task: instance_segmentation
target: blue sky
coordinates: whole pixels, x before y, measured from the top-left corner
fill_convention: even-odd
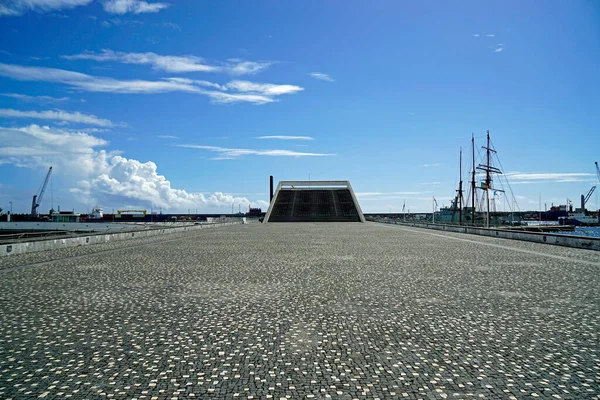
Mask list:
[[[564,204],[568,197],[575,203],[597,182],[594,161],[600,161],[600,74],[600,3],[589,1],[408,2],[310,1],[294,2],[87,0],[5,0],[0,3],[0,207],[7,209],[12,200],[14,212],[26,212],[50,164],[54,166],[51,192],[47,192],[41,211],[53,205],[84,212],[98,204],[106,209],[132,207],[168,211],[222,212],[251,204],[267,209],[269,174],[277,180],[349,179],[365,212],[401,211],[404,203],[412,211],[430,211],[433,195],[441,206],[449,204],[458,183],[458,155],[461,145],[468,152],[472,132],[480,147],[488,128],[520,209],[537,209],[539,204]],[[598,197],[594,193],[587,208],[598,208]],[[507,208],[507,196],[498,200],[498,209]]]

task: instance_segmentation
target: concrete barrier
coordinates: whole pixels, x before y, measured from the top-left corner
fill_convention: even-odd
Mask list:
[[[548,244],[592,250],[600,250],[600,238],[594,238],[578,236],[549,233],[528,232],[490,228],[485,228],[438,224],[428,223],[411,223],[388,221],[373,221],[375,222],[392,224],[452,232],[472,234],[500,238],[517,240]]]
[[[167,227],[155,229],[139,231],[133,231],[117,233],[105,233],[85,235],[75,237],[67,238],[40,240],[25,242],[18,242],[0,245],[0,257],[43,251],[52,250],[77,246],[97,244],[118,240],[124,240],[149,237],[159,235],[175,233],[187,231],[213,228],[231,225],[236,225],[244,223],[242,220],[226,222],[207,224],[192,225],[176,227]]]

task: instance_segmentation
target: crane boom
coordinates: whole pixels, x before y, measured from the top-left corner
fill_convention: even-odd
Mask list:
[[[600,168],[598,163],[597,160],[595,163],[597,176],[599,183],[600,181]]]
[[[596,188],[596,186],[592,186],[591,188],[585,196],[584,201],[584,205],[585,205],[595,190]]]
[[[33,198],[31,211],[31,215],[35,217],[38,215],[38,208],[42,200],[50,177],[52,172],[52,166],[50,166],[47,174],[44,181],[41,189],[38,195],[34,195]]]

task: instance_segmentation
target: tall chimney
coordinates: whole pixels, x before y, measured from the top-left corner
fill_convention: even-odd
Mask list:
[[[270,179],[270,202],[272,202],[273,198],[273,177],[271,174]]]

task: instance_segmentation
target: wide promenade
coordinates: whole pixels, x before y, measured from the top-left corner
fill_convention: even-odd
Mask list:
[[[371,223],[287,224],[270,223],[235,226],[3,258],[0,262],[0,399],[118,399],[229,398],[277,399],[322,398],[347,399],[532,398],[600,399],[600,254],[593,251]]]

